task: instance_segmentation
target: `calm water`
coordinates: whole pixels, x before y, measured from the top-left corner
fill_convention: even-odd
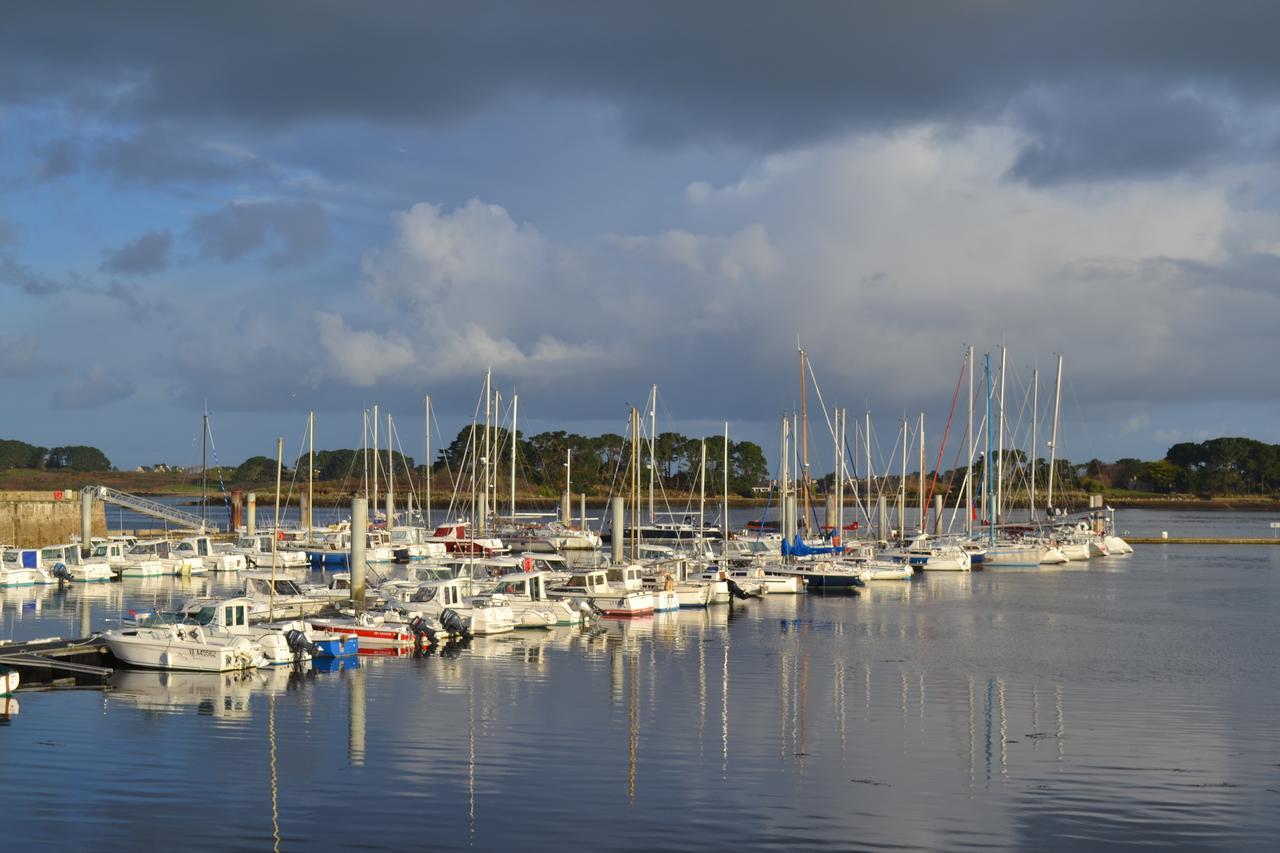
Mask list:
[[[469,849],[1100,849],[1125,846],[1269,850],[1280,830],[1280,617],[1280,548],[1148,546],[1133,555],[1064,568],[929,576],[873,588],[860,598],[782,597],[581,631],[535,632],[477,641],[454,656],[360,660],[359,668],[340,672],[266,671],[239,676],[121,673],[113,690],[19,693],[20,710],[0,730],[0,776],[7,847],[74,849]],[[18,638],[75,634],[84,619],[101,628],[137,603],[163,603],[232,581],[129,581],[69,590],[5,590],[0,635]]]

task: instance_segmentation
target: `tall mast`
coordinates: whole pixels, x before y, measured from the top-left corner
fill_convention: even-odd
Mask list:
[[[391,413],[387,412],[387,463],[388,467],[387,478],[387,515],[386,524],[389,529],[394,523],[392,516],[394,512],[394,475],[393,452],[393,426]]]
[[[373,406],[372,427],[372,436],[373,486],[372,502],[370,506],[370,515],[376,513],[377,509],[379,494],[378,478],[380,465],[379,415],[377,403]]]
[[[834,536],[838,537],[839,544],[843,550],[843,537],[844,485],[845,479],[844,462],[845,442],[845,425],[847,418],[847,410],[837,409],[835,413],[837,425],[837,449],[836,456],[837,460],[836,469],[837,473],[836,488],[836,515]]]
[[[803,499],[804,509],[803,509],[806,528],[810,517],[809,475],[808,437],[807,418],[807,374],[805,362],[806,358],[804,350],[798,346],[800,360],[801,398],[801,430],[802,456],[802,479],[804,492]]]
[[[207,502],[207,442],[209,430],[207,404],[206,400],[202,422],[202,463],[201,467],[202,477],[201,529],[202,534],[206,528]],[[86,546],[90,543],[86,542]]]
[[[789,512],[789,455],[790,451],[788,437],[790,422],[789,418],[784,414],[781,420],[780,476],[781,496],[780,500],[781,514],[780,532],[784,539],[789,538]]]
[[[469,442],[470,456],[470,495],[471,509],[470,516],[472,524],[476,524],[476,517],[477,503],[476,499],[477,453],[476,437],[477,425],[474,415],[471,425]]]
[[[926,518],[925,473],[926,464],[925,433],[924,412],[919,415],[919,434],[920,456],[918,491],[919,510],[919,533],[924,534],[927,528]]]
[[[973,458],[975,450],[975,437],[973,431],[974,371],[974,349],[971,345],[968,349],[967,368],[969,385],[968,394],[968,424],[966,436],[966,443],[968,447],[968,455],[966,485],[966,535],[972,539],[973,501]]]
[[[1002,345],[1001,350],[999,404],[998,418],[999,422],[997,437],[996,479],[995,488],[994,522],[999,523],[1003,521],[1003,456],[1005,425],[1005,384],[1007,357],[1007,348]]]
[[[991,396],[990,354],[986,353],[984,357],[985,364],[986,430],[985,452],[983,470],[985,482],[984,497],[990,508],[991,505],[991,431],[992,427],[991,412]],[[995,539],[995,526],[993,514],[987,513],[988,541],[993,547]]]
[[[730,457],[729,448],[729,425],[727,420],[724,425],[724,437],[722,483],[723,500],[721,540],[728,542],[731,529],[729,518],[729,461]]]
[[[426,453],[426,516],[424,520],[427,526],[431,527],[431,394],[427,394],[422,400],[422,412],[427,420],[422,434],[426,440],[422,444],[422,452]]]
[[[369,410],[365,409],[363,413],[362,447],[364,491],[367,500],[369,496],[369,460],[368,447],[369,425]]]
[[[274,600],[279,532],[280,500],[282,469],[283,437],[279,437],[277,447],[277,470],[276,483],[274,528],[271,538],[271,590],[269,598],[269,621],[274,621]]]
[[[1034,368],[1033,373],[1033,414],[1031,435],[1030,482],[1030,519],[1033,523],[1036,519],[1036,459],[1038,436],[1038,368]]]
[[[511,456],[510,483],[510,512],[513,524],[516,516],[516,507],[515,500],[518,433],[517,429],[518,423],[518,395],[513,395],[512,402]]]
[[[500,450],[500,429],[502,417],[501,412],[501,392],[495,389],[493,393],[494,404],[493,409],[496,421],[493,431],[492,448],[493,458],[491,465],[492,474],[491,497],[485,501],[491,514],[496,517],[498,513],[498,483],[500,476],[500,469],[497,456]]]
[[[706,490],[706,441],[704,437],[701,441],[701,449],[699,482],[700,486],[699,497],[698,540],[700,551],[703,547],[702,541],[703,536]]]
[[[870,499],[873,493],[872,455],[871,450],[871,416],[868,408],[865,413],[865,440],[867,483],[866,496],[867,504],[866,509],[869,527],[871,508]],[[879,536],[884,538],[884,531],[877,531]]]
[[[314,463],[315,459],[314,442],[314,411],[310,411],[309,416],[308,430],[309,442],[308,488],[307,518],[308,542],[313,542],[313,517],[314,495]]]
[[[487,368],[485,376],[485,408],[484,431],[483,484],[484,501],[480,508],[482,516],[478,518],[478,528],[481,532],[485,532],[487,528],[487,519],[491,468],[490,425],[492,398],[491,381],[491,368]]]
[[[1049,444],[1050,458],[1048,473],[1048,487],[1047,508],[1051,513],[1054,505],[1053,500],[1054,470],[1058,437],[1061,386],[1063,367],[1063,356],[1059,353],[1057,361],[1057,370],[1056,374],[1054,411],[1051,440]]]
[[[655,488],[656,466],[656,399],[657,387],[655,383],[651,388],[650,409],[650,426],[649,449],[650,460],[648,506],[648,520],[651,525],[655,523]]]
[[[908,454],[909,424],[908,419],[904,416],[902,422],[902,445],[899,499],[898,504],[899,516],[898,521],[900,538],[905,540],[906,521],[905,517],[906,503],[907,463]]]
[[[566,449],[566,460],[565,464],[566,478],[566,484],[565,493],[571,496],[572,495],[571,486],[571,463],[572,449],[568,447]]]
[[[639,428],[639,412],[633,405],[630,412],[631,444],[630,486],[631,520],[630,538],[631,542],[631,560],[635,562],[638,549],[638,521],[636,514],[638,507],[639,477],[638,467],[639,457],[638,450]]]

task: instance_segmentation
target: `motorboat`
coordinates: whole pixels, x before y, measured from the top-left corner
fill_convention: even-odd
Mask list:
[[[115,579],[115,574],[108,560],[94,557],[83,557],[80,544],[66,544],[46,547],[40,550],[41,563],[55,578],[62,577],[73,582],[109,582]]]
[[[427,581],[418,585],[406,599],[401,597],[405,590],[402,582],[385,585],[380,588],[388,598],[388,603],[410,615],[423,614],[437,618],[446,629],[450,628],[447,612],[451,611],[461,617],[469,633],[478,637],[509,632],[516,627],[513,607],[501,594],[475,595],[473,581],[465,576]]]
[[[769,564],[761,567],[769,574],[803,578],[807,592],[826,592],[837,591],[857,594],[859,589],[865,585],[860,577],[860,569],[854,564],[832,558],[814,561],[800,560],[790,563]]]
[[[246,637],[216,634],[199,625],[164,623],[103,632],[101,637],[116,658],[127,665],[156,669],[220,672],[253,668],[263,665],[266,659],[260,645]]]
[[[607,617],[631,617],[652,615],[654,611],[654,600],[651,592],[617,589],[610,584],[605,570],[587,570],[572,573],[563,584],[548,591],[552,597],[588,602],[593,610]]]
[[[516,626],[522,628],[538,628],[550,626],[569,626],[581,624],[582,612],[563,599],[552,599],[546,594],[549,576],[544,570],[514,572],[498,577],[490,591],[504,596],[511,607]]]
[[[366,612],[351,612],[343,615],[309,619],[308,623],[314,631],[331,635],[352,638],[357,641],[359,652],[367,654],[401,653],[415,648],[419,641],[419,636],[410,625],[397,614]]]
[[[438,526],[432,535],[425,538],[427,542],[443,544],[450,554],[469,554],[491,556],[504,553],[508,550],[501,539],[493,537],[476,537],[472,535],[469,521],[455,521]]]
[[[247,561],[244,555],[229,551],[216,549],[211,537],[202,535],[181,539],[173,546],[172,553],[178,557],[191,559],[198,558],[206,571],[239,571],[247,568]]]
[[[254,621],[299,618],[315,614],[331,606],[330,600],[307,595],[295,580],[288,577],[268,572],[252,572],[242,574],[244,596],[252,600],[253,606],[250,616]]]
[[[864,561],[858,564],[860,578],[863,582],[909,580],[915,575],[915,569],[908,563],[904,561],[893,561],[876,559]]]
[[[40,551],[36,549],[9,549],[4,551],[0,561],[0,587],[15,587],[45,585],[57,583],[57,579],[44,569],[41,563]]]
[[[444,557],[448,552],[443,542],[430,541],[430,535],[426,528],[411,526],[393,526],[389,531],[389,544],[393,553],[393,558],[398,559],[402,553],[408,559],[427,559]]]
[[[244,636],[261,646],[268,665],[285,665],[305,662],[311,659],[312,643],[306,623],[297,620],[280,623],[256,623],[249,618],[256,604],[249,598],[237,597],[226,599],[207,598],[190,600],[179,611],[183,624],[204,626],[211,636]]]
[[[278,537],[273,536],[270,531],[247,536],[239,536],[233,546],[223,549],[225,553],[241,555],[247,564],[239,568],[266,566],[270,567],[272,556],[272,540],[276,537],[276,564],[281,567],[290,568],[304,567],[308,565],[307,553],[295,547],[282,547]]]
[[[20,675],[18,671],[7,667],[0,667],[0,695],[6,695],[16,692],[20,684]]]
[[[136,542],[125,552],[123,561],[119,565],[119,573],[121,577],[147,577],[169,575],[202,574],[207,571],[202,558],[191,554],[183,555],[176,552],[177,544],[163,539]]]

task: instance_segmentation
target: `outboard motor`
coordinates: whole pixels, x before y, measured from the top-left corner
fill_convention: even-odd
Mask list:
[[[579,605],[579,609],[583,617],[584,622],[594,619],[600,618],[604,613],[588,598],[581,601]]]
[[[439,619],[441,626],[452,635],[456,636],[468,641],[473,638],[470,631],[461,615],[451,608],[446,608],[441,613]]]
[[[318,657],[318,650],[315,644],[310,641],[302,630],[296,629],[290,629],[284,632],[284,636],[287,646],[294,655],[296,661],[300,661],[304,653],[314,657]]]
[[[51,575],[61,581],[67,581],[71,580],[71,573],[65,564],[61,562],[56,562],[52,568]]]
[[[417,650],[421,651],[432,646],[435,646],[437,642],[437,634],[422,615],[418,615],[409,623],[409,627],[415,638],[415,645]]]
[[[407,548],[401,548],[393,549],[393,562],[400,564],[410,563],[410,550]]]

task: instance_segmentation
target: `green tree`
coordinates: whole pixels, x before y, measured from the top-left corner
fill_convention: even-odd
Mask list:
[[[0,440],[0,468],[31,468],[36,469],[44,467],[47,454],[47,449],[16,440]]]
[[[50,449],[45,460],[45,467],[52,469],[66,469],[78,471],[95,472],[108,471],[112,469],[111,463],[102,451],[95,447],[83,446],[67,446]]]

